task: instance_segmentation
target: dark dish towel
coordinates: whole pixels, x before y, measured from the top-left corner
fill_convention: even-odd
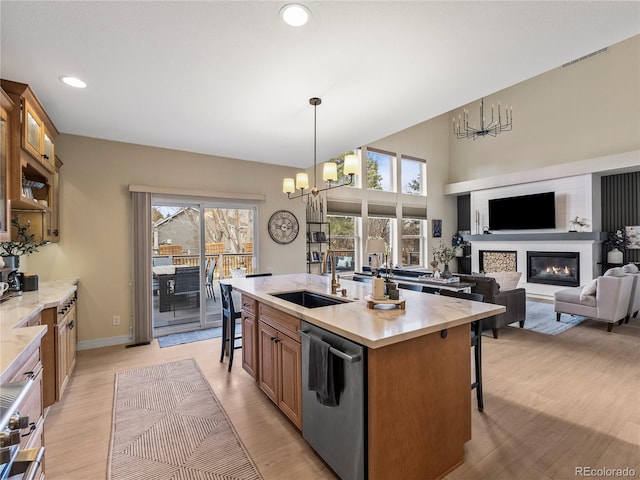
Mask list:
[[[328,406],[338,406],[338,397],[336,393],[334,378],[333,359],[333,355],[329,352],[330,345],[319,338],[310,337],[308,381],[308,389],[316,392],[316,397],[319,403]]]

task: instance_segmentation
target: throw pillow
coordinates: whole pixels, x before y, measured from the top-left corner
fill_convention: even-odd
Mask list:
[[[622,267],[615,267],[607,270],[604,274],[604,276],[608,276],[619,277],[625,276],[625,273]]]
[[[597,281],[598,280],[594,279],[592,281],[586,284],[583,288],[581,292],[580,297],[581,300],[585,300],[587,296],[591,296],[596,294],[597,288]]]
[[[624,265],[622,268],[625,273],[631,273],[633,274],[638,273],[639,269],[638,268],[635,264],[629,263],[631,264]]]
[[[521,276],[521,272],[492,272],[487,274],[485,276],[494,278],[499,285],[500,290],[504,291],[516,289]]]

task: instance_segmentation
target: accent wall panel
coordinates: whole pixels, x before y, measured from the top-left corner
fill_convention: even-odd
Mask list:
[[[640,226],[640,172],[632,172],[623,174],[603,176],[601,180],[602,222],[602,230],[606,232],[613,232],[619,229],[624,231],[626,226]],[[640,262],[640,249],[625,249],[625,262]],[[609,247],[603,245],[603,259]]]

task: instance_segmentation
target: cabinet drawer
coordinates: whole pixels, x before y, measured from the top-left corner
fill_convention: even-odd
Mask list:
[[[34,375],[38,373],[42,368],[40,361],[40,348],[36,348],[22,364],[22,365],[18,367],[13,375],[9,378],[9,382],[16,382],[25,380],[28,374],[33,373]]]
[[[242,299],[242,309],[254,315],[257,313],[257,301],[254,299],[244,294],[243,293],[241,297]]]
[[[301,324],[301,320],[286,313],[263,304],[259,304],[259,320],[263,321],[293,339],[300,343],[300,337],[298,333]]]
[[[30,434],[21,438],[21,448],[27,448],[27,445],[32,441],[32,436],[36,431],[38,424],[42,417],[42,375],[40,370],[34,380],[34,382],[31,388],[21,403],[18,407],[18,410],[22,416],[29,416],[29,423],[32,429]],[[23,435],[28,432],[23,430]]]

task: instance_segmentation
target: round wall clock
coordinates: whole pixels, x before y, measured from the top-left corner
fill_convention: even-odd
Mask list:
[[[275,242],[282,244],[289,244],[296,238],[299,232],[299,226],[298,221],[294,214],[285,210],[281,210],[275,212],[270,218],[268,224],[268,230],[271,237]]]

